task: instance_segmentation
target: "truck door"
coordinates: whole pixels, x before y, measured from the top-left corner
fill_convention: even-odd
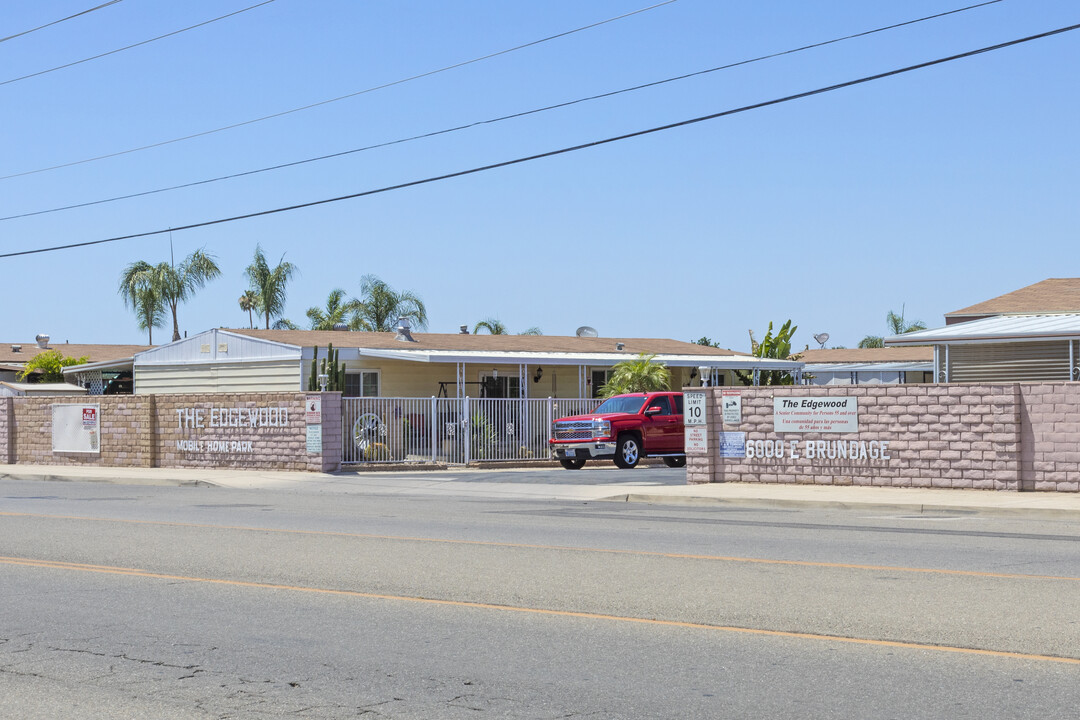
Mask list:
[[[646,403],[645,412],[652,408],[660,408],[658,413],[648,415],[643,425],[645,436],[645,447],[647,452],[654,453],[677,452],[681,450],[682,430],[681,417],[675,414],[670,398],[664,394],[653,398]]]

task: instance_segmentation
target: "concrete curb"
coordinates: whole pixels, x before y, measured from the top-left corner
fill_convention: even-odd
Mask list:
[[[780,498],[726,498],[699,496],[630,493],[601,498],[598,501],[682,505],[728,505],[764,508],[797,508],[810,506],[825,509],[852,510],[895,513],[900,512],[923,515],[944,513],[976,515],[1025,516],[1037,515],[1047,519],[1067,519],[1080,520],[1080,510],[1028,507],[1010,507],[912,503],[892,503]]]
[[[137,479],[123,477],[115,478],[84,476],[76,477],[62,474],[46,473],[25,474],[0,472],[0,481],[27,481],[71,483],[84,482],[103,484],[168,487],[194,487],[198,486],[221,487],[215,483],[204,480],[198,480],[182,478],[152,477],[144,477]]]

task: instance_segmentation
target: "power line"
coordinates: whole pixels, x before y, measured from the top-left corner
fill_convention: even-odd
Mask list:
[[[733,115],[810,97],[938,65],[1080,29],[1080,23],[970,51],[787,96],[621,135],[501,162],[346,195],[164,229],[37,249],[0,254],[0,259],[89,246],[200,228],[307,208],[413,187],[561,155]]]
[[[335,158],[455,132],[539,113],[648,88],[812,49],[970,10],[1001,2],[1003,0],[990,0],[978,4],[915,19],[804,46],[665,79],[494,118],[477,121],[454,127],[324,155],[177,185],[48,209],[0,217],[0,222],[86,207],[140,197],[268,172]]]
[[[78,65],[115,54],[189,31],[257,8],[275,2],[275,0],[265,0],[255,5],[190,26],[133,44],[69,63],[8,80],[0,81],[1,86],[36,77]]]
[[[564,37],[664,6],[675,2],[678,0],[664,0],[659,3],[614,17],[475,58],[329,99],[260,117],[172,139],[98,156],[4,176],[0,176],[0,181],[107,159],[205,136],[300,112],[445,72]]]
[[[90,13],[121,2],[123,0],[111,0],[102,4],[60,19],[5,37],[0,38],[0,43],[5,42],[20,37]]]

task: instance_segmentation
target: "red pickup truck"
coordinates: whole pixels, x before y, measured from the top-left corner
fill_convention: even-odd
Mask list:
[[[620,469],[635,468],[642,457],[662,457],[665,464],[671,467],[683,467],[686,462],[684,447],[683,398],[680,392],[653,392],[618,395],[607,399],[593,413],[561,418],[554,421],[553,436],[548,442],[552,455],[565,469],[578,470],[590,459],[612,459]]]

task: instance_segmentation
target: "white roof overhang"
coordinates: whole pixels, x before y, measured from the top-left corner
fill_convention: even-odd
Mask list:
[[[344,358],[347,350],[355,350],[358,357],[370,357],[429,363],[458,363],[552,365],[597,365],[610,366],[635,357],[626,353],[560,353],[428,350],[390,350],[359,348],[351,349],[341,348],[338,358]],[[654,359],[671,367],[709,367],[719,369],[735,369],[798,370],[805,364],[798,361],[767,359],[746,356],[666,355],[658,354]]]
[[[132,357],[127,358],[68,366],[61,369],[62,374],[66,375],[76,375],[83,372],[92,371],[133,370],[134,358]]]
[[[998,343],[1080,339],[1080,314],[1059,314],[1051,315],[999,316],[949,325],[943,327],[888,337],[883,340],[886,346],[933,345],[971,343]]]
[[[810,363],[805,366],[804,372],[812,374],[819,373],[879,372],[914,372],[923,371],[928,372],[933,371],[933,362],[892,362],[890,363]]]

